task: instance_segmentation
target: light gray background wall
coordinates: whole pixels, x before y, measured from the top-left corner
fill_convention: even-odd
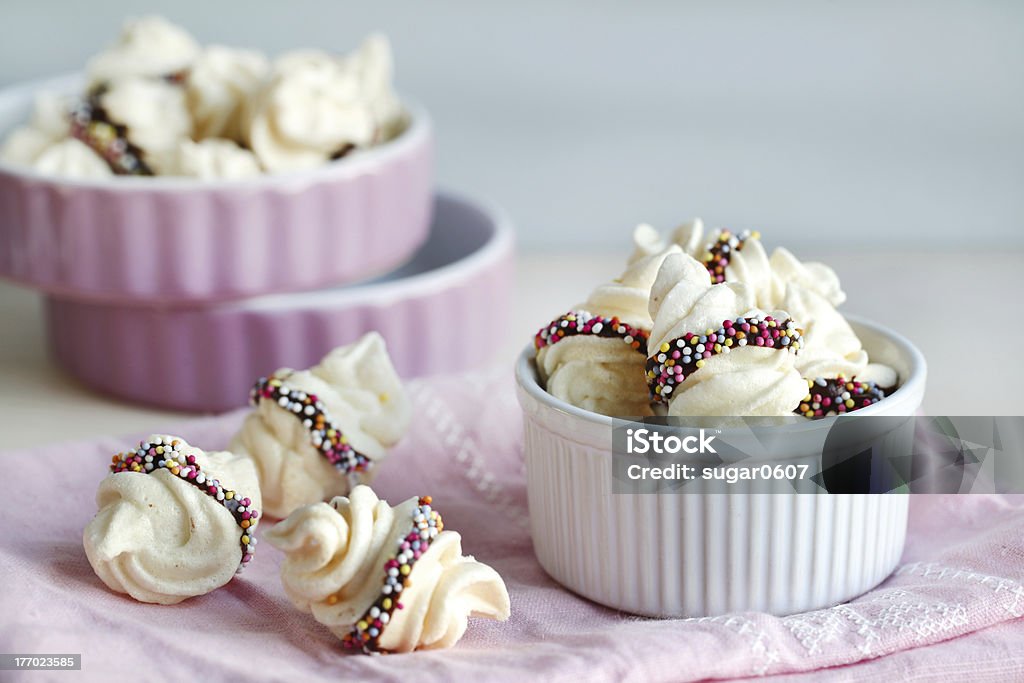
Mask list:
[[[235,2],[180,0],[175,2],[0,0],[0,84],[72,70],[116,34],[121,17],[157,11],[186,26],[201,40],[260,47],[273,53],[302,45],[348,50],[369,30],[382,29],[393,39],[399,87],[429,105],[438,126],[440,183],[495,200],[513,213],[525,246],[622,246],[632,225],[643,219],[665,228],[695,213],[715,224],[761,228],[770,243],[802,241],[808,247],[1022,247],[1024,239],[1024,2],[619,2],[519,0],[505,3],[438,0],[399,2]]]

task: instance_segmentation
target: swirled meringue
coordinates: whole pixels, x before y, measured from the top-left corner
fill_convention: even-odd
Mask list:
[[[248,116],[247,105],[258,95],[270,73],[270,62],[258,51],[212,45],[205,48],[193,64],[185,82],[188,104],[194,123],[194,133],[197,139],[214,138],[228,138],[239,143],[245,139],[244,126]]]
[[[755,295],[756,306],[769,311],[780,303],[774,299],[774,274],[767,253],[758,238],[745,239],[742,248],[733,251],[725,270],[726,280],[730,282],[744,282]]]
[[[878,387],[886,391],[892,390],[898,384],[898,375],[894,368],[884,364],[871,362],[858,337],[848,322],[823,296],[796,283],[789,283],[783,303],[790,314],[800,321],[804,331],[804,345],[796,363],[797,369],[803,377],[809,380],[844,378],[873,383]]]
[[[83,531],[83,543],[88,560],[99,578],[111,589],[147,603],[172,604],[209,592],[226,584],[238,570],[242,556],[240,541],[246,534],[227,507],[196,485],[182,480],[167,468],[150,471],[127,471],[110,474],[100,484],[96,497],[98,512]],[[145,442],[163,447],[178,441],[176,453],[195,458],[203,477],[216,479],[227,489],[249,498],[251,508],[260,510],[260,495],[255,469],[249,460],[226,452],[204,452],[171,435],[151,435]]]
[[[260,174],[261,170],[255,156],[249,151],[240,147],[231,140],[219,138],[208,138],[197,142],[188,139],[181,141],[175,154],[170,157],[163,170],[163,174],[207,179],[236,179],[252,177]]]
[[[537,350],[537,365],[542,381],[549,393],[577,407],[612,416],[647,416],[652,414],[644,372],[645,355],[621,339],[578,334]],[[577,310],[586,311],[603,317],[618,318],[622,323],[641,330],[649,330],[653,322],[647,309],[650,291],[662,262],[671,254],[681,253],[679,247],[672,245],[663,251],[632,262],[621,276],[597,287]]]
[[[256,103],[249,132],[250,145],[266,170],[273,172],[295,170],[317,166],[352,148],[360,148],[385,139],[399,124],[401,109],[391,87],[391,53],[386,38],[374,34],[354,54],[340,58],[317,50],[303,50],[284,55],[275,62],[273,78]]]
[[[179,87],[157,80],[133,77],[115,81],[98,95],[98,101],[110,122],[126,126],[128,141],[141,149],[146,162],[158,170],[163,170],[181,142],[190,137],[192,126],[183,90]]]
[[[16,128],[8,135],[0,149],[0,160],[10,163],[25,165],[31,165],[49,148],[68,137],[70,130],[70,103],[67,98],[53,93],[43,93],[35,96],[32,116],[27,124]]]
[[[316,425],[306,425],[307,415],[301,401],[315,397],[352,448],[372,464],[384,458],[388,449],[399,441],[408,428],[411,416],[410,403],[388,356],[384,340],[372,331],[353,344],[333,350],[316,366],[300,372],[282,368],[272,376],[289,390],[294,402],[286,406],[272,400],[260,400],[231,442],[230,450],[251,457],[257,467],[266,513],[276,517],[284,517],[301,505],[325,500],[348,492],[355,481],[371,481],[375,470],[344,472],[329,461],[318,442]]]
[[[801,355],[797,358],[796,367],[803,377],[810,379],[824,378],[829,379],[840,377],[851,378],[858,377],[867,366],[868,357],[855,333],[846,320],[821,294],[793,282],[788,285],[783,302],[785,309],[801,323],[804,336],[804,344]]]
[[[72,178],[101,178],[114,175],[107,162],[98,155],[89,146],[74,138],[67,138],[46,147],[32,163],[33,167],[43,173]]]
[[[125,21],[118,41],[90,60],[87,66],[88,78],[92,84],[110,82],[128,77],[163,78],[176,76],[189,69],[200,52],[200,46],[185,30],[159,16],[149,16]]]
[[[788,350],[741,346],[703,360],[703,366],[685,378],[667,398],[669,416],[782,416],[790,414],[806,394],[807,385],[795,368],[795,355]],[[765,316],[754,307],[754,295],[744,283],[732,282],[712,285],[705,266],[689,256],[676,254],[665,259],[651,292],[650,309],[654,324],[649,342],[649,353],[653,358],[665,344],[669,346],[688,332],[700,334],[709,329],[718,329],[724,321],[740,317]],[[771,314],[778,321],[790,317],[787,313],[779,311]]]
[[[783,300],[789,283],[794,283],[822,295],[832,306],[838,306],[846,300],[846,294],[842,289],[837,275],[831,267],[819,262],[802,262],[786,249],[778,246],[773,252],[770,259],[773,282],[772,300],[777,306]]]
[[[510,600],[504,582],[494,569],[463,554],[459,533],[447,530],[424,537],[425,551],[409,548],[406,562],[396,559],[408,534],[423,526],[416,520],[424,516],[423,499],[412,498],[392,508],[367,486],[356,486],[348,498],[338,497],[329,504],[317,503],[300,508],[265,534],[267,541],[285,553],[280,575],[287,595],[299,610],[307,612],[346,643],[352,643],[353,633],[366,632],[374,639],[372,651],[395,652],[451,647],[464,635],[470,615],[505,621],[510,613]],[[396,585],[393,591],[384,582],[393,565]],[[380,600],[386,598],[401,603],[401,610],[387,602],[382,611]]]
[[[628,261],[632,263],[642,258],[651,256],[664,251],[671,245],[676,245],[685,253],[696,258],[703,251],[705,246],[704,238],[705,230],[702,218],[696,217],[674,228],[667,241],[659,231],[649,224],[640,224],[634,229],[633,236],[634,250]]]

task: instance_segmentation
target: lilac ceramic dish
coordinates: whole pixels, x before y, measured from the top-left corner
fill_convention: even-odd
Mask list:
[[[220,411],[244,405],[251,383],[281,366],[304,368],[316,363],[330,348],[350,342],[371,329],[383,334],[396,367],[403,377],[473,369],[493,361],[494,340],[502,338],[504,316],[495,313],[509,308],[513,273],[513,231],[503,214],[446,194],[436,198],[431,236],[409,263],[384,278],[365,283],[311,292],[269,296],[199,308],[110,305],[48,297],[47,318],[51,350],[58,364],[92,388],[127,400],[181,410]]]
[[[433,135],[429,115],[417,105],[406,104],[411,119],[407,129],[391,141],[312,170],[241,180],[210,181],[165,177],[119,177],[95,180],[62,179],[0,162],[0,276],[66,298],[112,302],[197,302],[312,289],[358,280],[388,272],[407,261],[428,236],[433,189]],[[64,77],[0,91],[0,136],[28,119],[35,92],[76,92],[78,77]]]

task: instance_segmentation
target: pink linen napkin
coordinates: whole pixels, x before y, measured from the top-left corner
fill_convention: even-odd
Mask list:
[[[282,555],[265,542],[248,569],[224,588],[175,606],[144,605],[109,591],[92,572],[81,545],[81,531],[95,511],[94,493],[113,453],[130,446],[138,435],[1,453],[0,499],[5,513],[0,538],[0,653],[82,653],[82,676],[68,672],[20,673],[24,680],[222,680],[319,681],[364,680],[401,681],[504,680],[671,681],[760,676],[783,680],[823,676],[831,680],[913,679],[1024,680],[1024,496],[914,496],[907,547],[900,568],[882,586],[846,604],[781,619],[757,612],[694,620],[653,620],[622,614],[577,597],[548,578],[534,558],[529,537],[521,447],[520,412],[506,373],[420,380],[410,386],[417,413],[409,435],[382,466],[373,488],[393,504],[413,495],[431,494],[448,527],[462,532],[465,551],[496,568],[506,580],[512,598],[512,619],[503,624],[474,619],[464,639],[453,650],[373,657],[345,653],[325,629],[290,605],[277,578]],[[204,448],[223,448],[243,417],[243,412],[178,425],[153,425],[153,431],[176,433]]]

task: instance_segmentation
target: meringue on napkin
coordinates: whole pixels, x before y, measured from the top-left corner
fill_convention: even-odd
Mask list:
[[[298,609],[310,613],[348,646],[377,654],[452,647],[465,633],[470,615],[505,621],[510,613],[510,601],[504,582],[494,569],[463,554],[459,533],[445,529],[429,498],[412,498],[392,507],[366,486],[356,486],[349,496],[301,507],[266,533],[266,540],[285,553],[280,575],[287,595]]]
[[[276,399],[253,397],[257,404],[231,442],[231,451],[251,457],[258,472],[266,513],[276,517],[285,517],[298,507],[348,493],[355,483],[372,481],[375,467],[407,431],[411,417],[410,402],[387,353],[383,337],[372,331],[353,344],[333,350],[317,365],[306,370],[280,369],[262,383],[267,391],[272,387]],[[361,466],[357,469],[341,467],[324,455],[331,442],[323,434],[335,429],[334,443],[344,442],[360,459]]]
[[[256,545],[247,521],[241,528],[230,507],[248,497],[251,511],[261,510],[260,493],[255,470],[250,460],[225,452],[206,452],[170,435],[150,435],[131,456],[152,451],[135,471],[112,472],[101,482],[96,497],[98,511],[82,534],[86,555],[97,576],[111,589],[147,603],[174,604],[191,597],[206,594],[230,581],[246,558],[243,547]],[[215,479],[221,486],[219,497],[195,484],[207,485]],[[179,458],[171,467],[153,467],[158,462]],[[236,502],[225,501],[224,491],[228,491]]]

